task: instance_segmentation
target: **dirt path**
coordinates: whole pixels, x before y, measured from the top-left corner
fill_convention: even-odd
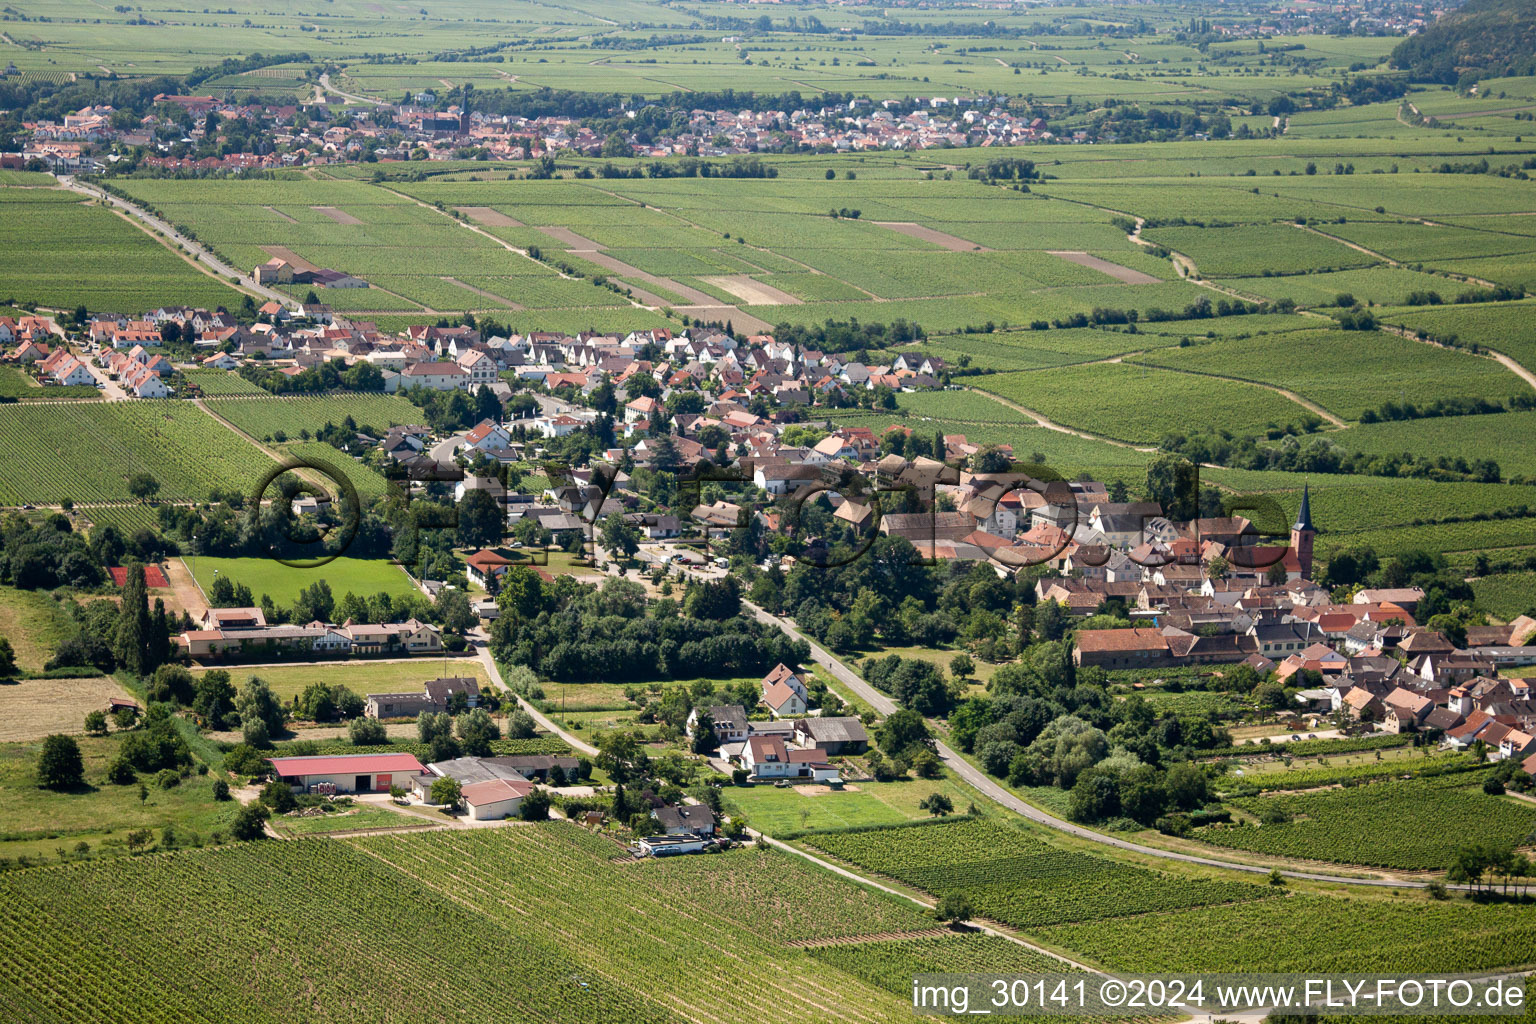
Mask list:
[[[165,562],[165,570],[174,601],[180,607],[173,610],[183,611],[195,620],[200,619],[208,606],[206,598],[197,582],[182,558],[178,557]]]
[[[1480,345],[1483,353],[1519,377],[1536,391],[1536,374],[1509,356]],[[1398,336],[1408,340],[1435,347],[1467,354],[1465,350],[1448,346],[1427,338],[1420,338],[1412,331],[1397,325],[1378,322],[1378,330]]]
[[[488,636],[481,627],[477,627],[469,633],[475,644],[475,650],[488,676],[498,691],[514,698],[524,711],[528,713],[539,727],[549,733],[561,737],[573,750],[592,756],[597,756],[597,748],[562,729],[520,695],[514,693],[507,687],[489,650]]]
[[[522,310],[524,307],[491,292],[468,284],[451,276],[442,276],[441,280],[481,296],[501,306],[515,310]]]
[[[1115,446],[1146,453],[1156,452],[1156,447],[1142,447],[1120,440],[1068,427],[1050,420],[1042,414],[996,394],[967,386],[965,390],[986,396],[1009,408],[1028,416],[1035,421],[1037,426],[1085,439],[1111,444]]]
[[[1340,418],[1314,402],[1290,390],[1274,385],[1259,381],[1228,375],[1182,368],[1171,367],[1158,364],[1138,362],[1134,360],[1125,360],[1133,365],[1159,370],[1167,370],[1172,372],[1219,379],[1272,391],[1305,408],[1324,419],[1336,428],[1344,428],[1349,425]]]
[[[788,293],[758,281],[747,275],[725,275],[721,276],[702,277],[698,279],[725,290],[750,305],[802,305],[801,299]]]
[[[210,408],[202,397],[191,402],[215,421],[222,425],[258,449],[278,463],[284,463],[287,458],[284,454],[256,439]],[[331,493],[331,486],[325,476],[307,468],[299,468],[296,473],[319,488],[321,493],[327,494]]]
[[[1319,236],[1381,261],[1386,265],[1396,268],[1405,268],[1402,263],[1386,255],[1344,238],[1323,231],[1309,225],[1293,224],[1297,228]],[[1495,282],[1463,275],[1446,272],[1450,279],[1490,288],[1501,287]]]

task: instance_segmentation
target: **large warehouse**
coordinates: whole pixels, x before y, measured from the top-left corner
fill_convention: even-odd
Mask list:
[[[300,792],[309,792],[319,785],[334,785],[334,791],[340,793],[389,792],[391,785],[409,786],[411,779],[423,771],[423,767],[412,754],[405,753],[384,753],[297,757],[282,757],[269,759],[278,777]]]

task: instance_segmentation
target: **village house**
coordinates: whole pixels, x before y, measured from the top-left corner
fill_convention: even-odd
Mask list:
[[[365,699],[365,715],[374,718],[413,718],[424,712],[437,713],[449,711],[454,705],[456,695],[462,695],[465,708],[475,708],[479,702],[479,685],[474,677],[444,677],[425,682],[421,691],[393,693],[369,693]]]

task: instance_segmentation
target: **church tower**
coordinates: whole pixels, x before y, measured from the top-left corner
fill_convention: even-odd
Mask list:
[[[1311,518],[1309,492],[1309,486],[1305,483],[1303,496],[1296,521],[1291,527],[1290,544],[1295,553],[1300,569],[1300,578],[1310,580],[1312,577],[1313,553],[1314,540],[1316,531]]]

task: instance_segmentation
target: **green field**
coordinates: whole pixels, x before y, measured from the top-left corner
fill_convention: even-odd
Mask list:
[[[1260,797],[1234,801],[1242,810],[1257,814],[1266,809],[1281,811],[1292,819],[1282,824],[1244,824],[1209,826],[1199,830],[1199,838],[1215,845],[1275,856],[1332,861],[1408,870],[1442,870],[1450,864],[1457,848],[1470,841],[1519,846],[1527,844],[1536,828],[1536,807],[1512,797],[1487,796],[1481,792],[1481,778],[1474,774],[1366,785],[1304,794]]]
[[[969,899],[979,915],[1029,930],[1066,921],[1095,921],[1180,908],[1268,898],[1273,890],[1246,882],[1200,879],[1164,874],[1126,865],[1099,855],[1064,851],[1025,831],[1020,825],[984,819],[962,819],[871,830],[810,833],[801,842],[841,859],[936,894],[961,893]]]
[[[200,556],[185,559],[204,591],[212,586],[216,574],[249,587],[258,601],[267,595],[280,606],[292,605],[300,590],[319,580],[328,582],[337,600],[350,591],[362,598],[384,591],[394,597],[420,592],[402,569],[386,560],[364,560],[341,556],[318,568],[296,568],[266,558],[228,558]]]
[[[285,702],[299,695],[309,686],[317,683],[328,686],[342,685],[361,695],[373,692],[403,692],[419,690],[426,681],[442,677],[463,676],[475,678],[483,689],[490,687],[486,671],[476,658],[421,658],[405,661],[377,661],[263,666],[259,668],[228,668],[237,689],[250,676],[258,676]],[[194,674],[200,676],[210,669],[194,668]]]
[[[119,844],[127,831],[143,827],[158,831],[171,824],[189,842],[194,832],[207,843],[215,832],[227,831],[237,806],[232,802],[216,802],[212,795],[213,776],[192,775],[170,789],[162,789],[147,776],[147,796],[141,801],[137,785],[115,785],[106,781],[106,767],[119,751],[121,736],[116,734],[104,737],[77,736],[85,767],[85,788],[63,793],[38,788],[36,772],[40,742],[0,743],[0,793],[5,797],[0,812],[0,857],[28,856],[56,861],[61,846],[72,853],[77,843],[84,841],[94,848]]]
[[[26,671],[40,671],[51,656],[59,643],[73,634],[76,628],[62,606],[45,593],[0,586],[0,635],[9,640],[15,653],[17,665]]]
[[[0,462],[0,504],[56,504],[66,497],[78,502],[129,500],[128,480],[137,473],[148,473],[160,483],[160,499],[205,499],[213,488],[250,491],[273,464],[269,457],[189,402],[121,402],[49,406],[0,406],[0,434],[11,453]]]
[[[616,866],[621,846],[560,821],[544,825],[333,841],[270,842],[117,862],[109,869],[77,865],[0,878],[13,925],[0,940],[10,954],[0,975],[7,1002],[33,1020],[77,1017],[82,1003],[102,1022],[219,1017],[259,1022],[336,1019],[364,1021],[486,1019],[560,1022],[665,1022],[712,1013],[717,995],[687,982],[708,964],[731,965],[732,989],[768,1021],[887,1020],[902,1012],[902,999],[786,945],[791,939],[919,930],[933,923],[915,910],[776,852]],[[453,975],[395,968],[425,944],[460,967]],[[147,983],[116,988],[110,1000],[99,995],[122,956],[133,957]],[[210,947],[202,926],[261,917],[261,930],[235,928]],[[332,970],[336,948],[346,948],[353,968],[367,972],[366,1000],[353,973]],[[43,952],[59,968],[46,976],[20,968],[26,954]],[[176,901],[182,911],[167,917],[153,893]],[[60,914],[79,924],[67,931],[50,925]],[[112,915],[88,912],[101,904],[119,908]],[[632,884],[613,884],[617,870]]]
[[[243,294],[200,272],[125,219],[101,207],[83,204],[81,195],[68,191],[0,187],[0,283],[0,298],[71,308],[83,303],[91,310],[138,314],[161,305],[184,304],[210,308],[239,305]]]
[[[391,396],[353,395],[233,398],[208,401],[208,407],[241,430],[262,441],[298,440],[304,431],[315,432],[330,424],[339,425],[349,414],[360,427],[373,427],[382,433],[392,426],[419,423],[422,417],[421,410],[406,399]]]
[[[725,797],[738,810],[751,827],[771,835],[807,829],[822,829],[894,824],[926,817],[929,813],[917,805],[933,793],[947,794],[956,810],[963,812],[973,797],[973,792],[951,780],[926,780],[911,779],[883,783],[870,781],[846,784],[843,789],[826,791],[825,787],[811,787],[809,792],[803,793],[793,788],[779,789],[769,784],[727,790]]]

